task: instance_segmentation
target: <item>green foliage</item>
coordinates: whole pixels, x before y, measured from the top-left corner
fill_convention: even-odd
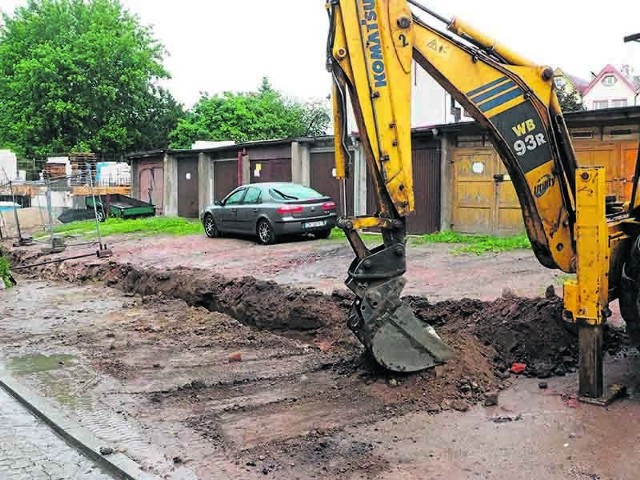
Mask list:
[[[329,111],[319,103],[300,103],[286,98],[272,87],[267,78],[263,78],[261,85],[256,92],[225,92],[221,95],[202,95],[196,104],[179,123],[170,136],[172,148],[189,148],[196,140],[221,141],[230,140],[240,142],[285,138],[300,136],[316,136],[325,134],[330,120]]]
[[[11,275],[10,264],[6,257],[0,255],[0,282],[1,280],[6,288],[11,288],[13,285],[10,279]]]
[[[453,249],[452,253],[456,254],[463,253],[471,253],[479,255],[485,253],[496,253],[519,249],[530,249],[531,245],[526,235],[522,234],[511,236],[502,237],[487,235],[466,235],[451,231],[444,231],[435,233],[416,236],[411,236],[407,239],[410,246],[418,246],[428,244],[461,244],[462,246]],[[330,239],[344,239],[346,238],[342,230],[336,228],[332,232]],[[365,241],[381,241],[380,235],[370,234],[360,234]]]
[[[565,84],[563,85],[556,85],[556,89],[555,89],[562,111],[565,112],[582,111],[586,109],[579,95],[575,92],[569,93],[567,90],[567,85]]]
[[[13,16],[3,14],[0,30],[0,146],[10,147],[23,157],[40,157],[53,152],[86,151],[112,153],[166,145],[168,133],[175,127],[182,110],[169,93],[156,86],[156,81],[170,77],[162,64],[164,48],[153,36],[150,28],[140,25],[138,18],[126,11],[118,0],[28,0],[25,6],[17,8]]]
[[[144,236],[165,235],[183,236],[202,233],[203,229],[202,224],[197,220],[193,220],[177,217],[146,217],[148,218],[130,219],[110,218],[99,224],[101,236],[121,235],[137,233]],[[95,220],[73,222],[66,224],[54,226],[54,234],[63,234],[63,236],[85,238],[96,238],[97,236]],[[41,239],[47,237],[49,233],[44,233],[37,236]]]
[[[523,234],[502,237],[487,235],[467,235],[449,231],[445,231],[436,233],[409,238],[412,245],[418,245],[432,243],[463,244],[464,246],[453,249],[452,253],[470,253],[479,254],[491,252],[494,253],[519,249],[529,249],[531,246],[527,236]]]

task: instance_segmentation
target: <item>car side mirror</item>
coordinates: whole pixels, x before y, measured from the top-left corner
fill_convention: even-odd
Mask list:
[[[214,205],[218,206],[222,206],[222,202],[219,200],[215,200],[214,203]]]

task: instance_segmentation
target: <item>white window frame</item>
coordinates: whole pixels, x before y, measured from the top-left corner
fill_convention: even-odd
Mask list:
[[[609,101],[607,100],[594,100],[593,103],[593,108],[594,110],[603,109],[609,108]]]

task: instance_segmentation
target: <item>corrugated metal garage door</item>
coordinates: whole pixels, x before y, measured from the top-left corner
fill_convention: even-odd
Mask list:
[[[409,234],[416,234],[433,233],[439,231],[440,227],[441,197],[441,162],[440,149],[435,146],[425,148],[413,149],[413,170],[415,205],[415,212],[407,218],[407,229]]]
[[[354,182],[353,175],[345,180],[346,188],[346,213],[340,204],[340,185],[341,181],[336,179],[333,175],[335,167],[335,157],[333,152],[324,152],[320,153],[312,153],[310,157],[310,179],[311,187],[320,192],[331,197],[340,207],[340,211],[341,215],[354,216]]]

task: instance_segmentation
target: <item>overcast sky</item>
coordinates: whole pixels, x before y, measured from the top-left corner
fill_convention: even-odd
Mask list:
[[[188,107],[196,101],[201,90],[212,94],[228,90],[251,90],[256,88],[262,76],[267,74],[276,88],[298,98],[318,98],[328,95],[329,78],[325,68],[325,49],[328,21],[323,0],[122,0],[125,7],[138,15],[143,23],[150,26],[169,52],[165,64],[172,76],[169,86],[176,97]],[[447,16],[457,15],[522,54],[537,62],[561,67],[588,80],[591,71],[597,72],[607,63],[628,63],[635,67],[636,74],[640,75],[640,43],[623,44],[623,36],[640,32],[640,2],[633,0],[609,0],[597,3],[574,0],[538,0],[532,3],[497,0],[472,1],[468,0],[423,0],[424,4]],[[16,6],[26,4],[25,0],[0,0],[0,9],[11,12]]]

